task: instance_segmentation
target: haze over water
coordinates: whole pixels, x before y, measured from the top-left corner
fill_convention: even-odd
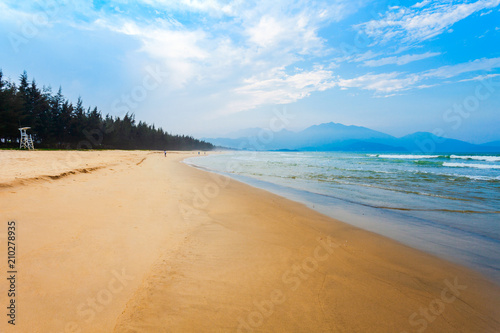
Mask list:
[[[346,153],[332,152],[238,152],[190,159],[188,163],[222,173],[228,174],[237,179],[304,203],[321,212],[349,223],[387,236],[412,246],[481,271],[500,283],[500,155],[437,154],[433,155]]]

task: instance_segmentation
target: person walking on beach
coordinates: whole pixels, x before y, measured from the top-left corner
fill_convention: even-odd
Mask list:
[[[165,149],[164,154],[165,158],[167,153]]]

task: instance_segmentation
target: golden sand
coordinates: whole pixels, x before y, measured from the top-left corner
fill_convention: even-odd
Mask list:
[[[326,217],[300,204],[226,178],[190,167],[179,161],[196,153],[169,153],[165,159],[162,152],[122,151],[68,152],[61,151],[43,152],[0,151],[0,308],[4,309],[0,321],[0,332],[364,332],[500,332],[500,288],[475,272],[413,249],[392,240]],[[7,266],[7,221],[16,221],[16,326],[8,325]]]

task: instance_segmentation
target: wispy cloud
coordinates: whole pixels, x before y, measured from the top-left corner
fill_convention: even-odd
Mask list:
[[[175,1],[169,0],[139,0],[138,2],[151,6],[153,8],[165,8],[170,10],[174,10],[190,12],[196,12],[206,14],[217,17],[224,15],[233,15],[235,10],[241,5],[241,1],[227,1],[223,2],[215,0],[179,0]]]
[[[443,66],[439,68],[427,71],[423,75],[424,77],[429,78],[449,78],[453,77],[458,76],[464,73],[479,71],[490,71],[496,68],[500,68],[500,57],[495,58],[487,58],[477,59],[470,62],[447,66]]]
[[[245,80],[244,84],[232,91],[236,98],[221,112],[226,114],[251,109],[264,104],[284,104],[291,103],[309,96],[312,92],[325,90],[331,88],[337,84],[333,80],[333,73],[320,67],[311,70],[292,74],[287,74],[282,67],[272,70],[270,74],[261,76],[255,76]]]
[[[470,62],[448,66],[444,66],[434,69],[416,73],[395,72],[375,74],[371,73],[363,75],[350,79],[339,79],[336,84],[342,88],[359,88],[365,90],[371,90],[380,95],[385,95],[412,89],[422,89],[436,86],[444,83],[442,80],[460,76],[465,73],[469,73],[481,71],[490,71],[500,67],[500,58],[483,58]],[[463,82],[495,77],[500,74],[490,74],[475,77],[471,79],[463,79],[455,82]]]
[[[412,6],[414,8],[421,8],[427,5],[432,1],[428,0],[425,0],[421,2],[419,2],[417,3]]]
[[[380,66],[393,64],[400,65],[404,65],[412,62],[429,58],[437,56],[441,54],[440,52],[427,52],[422,54],[410,54],[399,56],[388,57],[374,60],[370,60],[364,61],[363,65],[370,67],[376,67]]]
[[[416,84],[419,80],[418,76],[414,75],[404,75],[398,72],[390,72],[392,73],[372,74],[367,74],[351,79],[340,79],[337,84],[342,88],[358,88],[366,90],[372,90],[380,94],[386,94],[405,90],[409,89]]]
[[[424,1],[409,8],[403,7],[395,7],[387,12],[381,19],[372,20],[355,26],[376,42],[384,44],[390,41],[400,40],[405,43],[419,43],[447,31],[451,26],[477,12],[487,9],[494,8],[500,4],[500,0],[480,0],[475,2],[456,4],[452,1],[436,1],[434,2]]]
[[[271,4],[262,2],[262,6],[251,7],[239,1],[234,1],[223,5],[217,1],[204,2],[187,0],[176,2],[157,0],[141,0],[147,4],[192,11],[206,12],[212,15],[228,15],[229,19],[217,22],[213,27],[206,24],[195,28],[181,24],[179,19],[172,23],[169,19],[158,19],[148,22],[140,22],[127,17],[105,16],[95,21],[96,27],[103,28],[136,38],[142,45],[140,50],[161,63],[169,73],[169,86],[173,89],[184,89],[190,85],[217,85],[226,90],[226,94],[219,94],[227,107],[217,108],[227,113],[233,113],[255,108],[261,105],[291,103],[308,96],[314,91],[320,91],[332,86],[327,83],[333,74],[328,70],[293,65],[306,57],[321,57],[326,49],[324,41],[317,33],[323,22],[335,21],[346,15],[342,9],[352,13],[355,9],[351,2],[341,0],[314,5],[297,2],[290,13],[279,10],[280,2]],[[218,24],[232,31],[232,35],[220,34]],[[287,67],[298,67],[295,73],[287,74]]]
[[[197,66],[210,56],[210,49],[207,49],[206,44],[209,38],[203,30],[188,30],[173,24],[168,20],[157,20],[152,24],[140,24],[129,19],[116,18],[112,20],[108,19],[99,19],[94,22],[94,26],[98,29],[106,29],[135,38],[141,42],[142,46],[140,50],[145,53],[155,61],[165,67],[169,74],[169,82],[171,88],[183,88],[192,79],[196,77],[199,73]]]
[[[500,76],[500,74],[489,74],[485,75],[479,75],[475,77],[461,80],[457,82],[465,82],[476,81],[480,81],[489,79],[493,78],[498,77]]]
[[[317,34],[318,27],[305,15],[301,14],[300,16],[288,18],[284,17],[280,18],[267,15],[263,16],[259,21],[250,25],[245,31],[248,40],[263,51],[279,48],[285,49],[300,54],[309,54],[319,52],[324,48],[322,39]]]
[[[203,131],[214,126],[223,128],[225,121],[252,123],[269,109],[265,106],[303,101],[297,108],[307,104],[306,98],[314,94],[320,102],[306,109],[320,108],[316,116],[330,115],[328,105],[333,95],[316,93],[331,89],[341,105],[355,106],[370,104],[369,98],[380,98],[418,91],[414,97],[444,98],[429,88],[451,83],[475,81],[499,76],[500,60],[493,47],[498,28],[495,20],[500,0],[421,0],[390,7],[379,15],[371,15],[382,3],[365,0],[248,0],[111,0],[107,1],[67,0],[1,0],[0,5],[0,29],[3,36],[16,34],[24,38],[23,29],[35,25],[38,32],[25,39],[15,59],[1,48],[7,63],[25,64],[29,73],[41,81],[71,87],[72,80],[86,82],[73,92],[82,95],[93,104],[103,105],[103,112],[113,112],[113,100],[128,94],[142,81],[149,67],[161,71],[162,83],[131,110],[162,125],[175,126],[179,129],[197,126]],[[473,16],[469,29],[455,28],[454,24]],[[46,24],[33,24],[45,13],[50,13]],[[202,119],[201,124],[195,126],[192,119]],[[33,52],[39,52],[35,62],[31,60]],[[4,70],[12,77],[15,68]],[[423,42],[434,37],[438,42]],[[466,47],[473,41],[477,48]],[[2,47],[10,42],[5,37]],[[477,39],[486,32],[484,39]]]

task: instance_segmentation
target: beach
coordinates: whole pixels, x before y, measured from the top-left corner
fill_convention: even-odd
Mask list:
[[[136,151],[0,151],[0,261],[7,263],[8,222],[15,221],[16,231],[15,297],[8,296],[9,284],[6,265],[1,265],[0,304],[4,312],[0,325],[0,332],[494,332],[500,332],[500,287],[479,273],[412,248],[380,235],[360,229],[312,210],[301,204],[223,176],[193,168],[181,162],[186,158],[198,156],[198,152],[168,152]],[[15,298],[15,326],[8,323],[7,306]]]
[[[187,159],[184,162],[201,169],[222,174],[252,186],[257,187],[294,201],[302,203],[328,216],[393,239],[407,245],[480,272],[500,284],[500,229],[498,223],[500,216],[500,155],[491,154],[459,155],[449,154],[435,155],[413,154],[377,154],[362,152],[250,152],[239,151]]]

